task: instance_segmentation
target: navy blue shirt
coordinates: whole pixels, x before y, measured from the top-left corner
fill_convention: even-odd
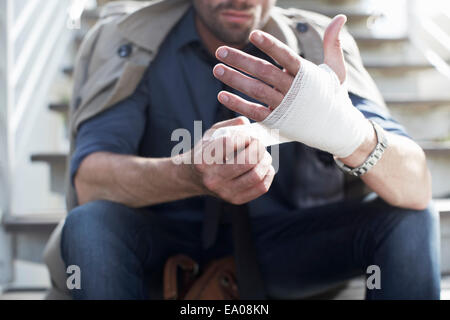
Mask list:
[[[213,77],[212,68],[218,61],[207,52],[196,30],[195,23],[195,13],[192,8],[180,21],[164,41],[158,53],[134,94],[99,115],[86,121],[80,126],[76,139],[76,147],[70,165],[72,181],[82,161],[89,155],[95,152],[110,152],[119,154],[158,158],[171,156],[172,148],[180,142],[172,140],[172,132],[179,128],[187,128],[192,135],[192,147],[194,143],[194,121],[202,120],[203,132],[210,128],[218,119],[218,113],[222,107],[217,100],[217,93],[225,88],[247,99],[243,94],[225,87],[222,83]],[[279,169],[269,193],[249,203],[250,214],[254,216],[288,213],[296,209],[314,206],[343,199],[344,176],[334,163],[332,156],[299,143],[290,143],[279,146]],[[193,220],[201,219],[204,208],[204,196],[158,205],[151,207],[153,211],[179,218]],[[388,131],[407,136],[404,129],[382,108],[372,102],[350,93],[353,104],[368,118],[375,120]],[[244,51],[272,62],[270,58],[250,44]]]

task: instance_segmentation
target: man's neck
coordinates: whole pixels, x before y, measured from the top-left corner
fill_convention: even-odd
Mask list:
[[[201,39],[208,52],[214,56],[217,49],[221,46],[228,45],[235,48],[240,49],[244,48],[246,44],[240,45],[230,45],[225,43],[217,38],[209,29],[197,15],[195,17],[195,25]]]

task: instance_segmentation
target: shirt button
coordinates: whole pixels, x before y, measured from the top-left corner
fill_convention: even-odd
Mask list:
[[[309,29],[307,24],[305,23],[298,23],[296,27],[296,28],[300,33],[304,33],[308,31],[308,29]]]
[[[119,47],[118,52],[119,57],[124,58],[129,57],[132,51],[132,46],[130,44],[126,44]]]

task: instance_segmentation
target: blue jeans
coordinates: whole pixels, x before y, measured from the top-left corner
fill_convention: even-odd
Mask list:
[[[367,266],[378,265],[381,271],[381,289],[366,290],[366,299],[440,299],[439,216],[432,206],[422,211],[406,210],[391,206],[378,198],[347,201],[286,214],[252,219],[252,230],[261,269],[268,295],[275,299],[298,299],[313,295],[340,284],[356,276],[366,275]],[[189,255],[203,266],[212,259],[232,254],[231,226],[221,225],[216,245],[208,250],[202,249],[202,223],[175,220],[140,209],[132,209],[122,205],[105,201],[96,201],[76,208],[68,215],[62,237],[62,254],[66,265],[78,265],[81,270],[81,290],[73,290],[74,299],[162,299],[162,275],[164,264],[170,256],[181,253]]]

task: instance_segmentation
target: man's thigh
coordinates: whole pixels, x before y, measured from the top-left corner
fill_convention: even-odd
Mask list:
[[[409,244],[407,240],[407,227],[415,224],[419,229],[421,224],[429,224],[433,230],[423,231],[432,236],[436,228],[433,218],[428,218],[419,212],[392,207],[379,198],[371,198],[348,201],[278,216],[259,218],[254,225],[253,229],[262,270],[268,292],[273,298],[301,298],[313,295],[336,286],[353,277],[365,274],[368,265],[379,262],[379,251],[406,251]],[[391,233],[395,234],[396,240],[390,241]],[[388,241],[403,242],[400,244],[384,243]],[[425,238],[421,242],[432,241]],[[392,263],[390,268],[397,268]]]
[[[175,254],[186,254],[196,258],[200,251],[200,223],[181,221],[167,218],[144,209],[133,209],[123,205],[106,201],[96,201],[77,208],[70,212],[66,220],[62,236],[62,252],[64,260],[67,265],[76,265],[81,268],[83,276],[83,292],[78,292],[79,298],[136,299],[158,298],[162,297],[162,275],[164,264],[169,257]]]

